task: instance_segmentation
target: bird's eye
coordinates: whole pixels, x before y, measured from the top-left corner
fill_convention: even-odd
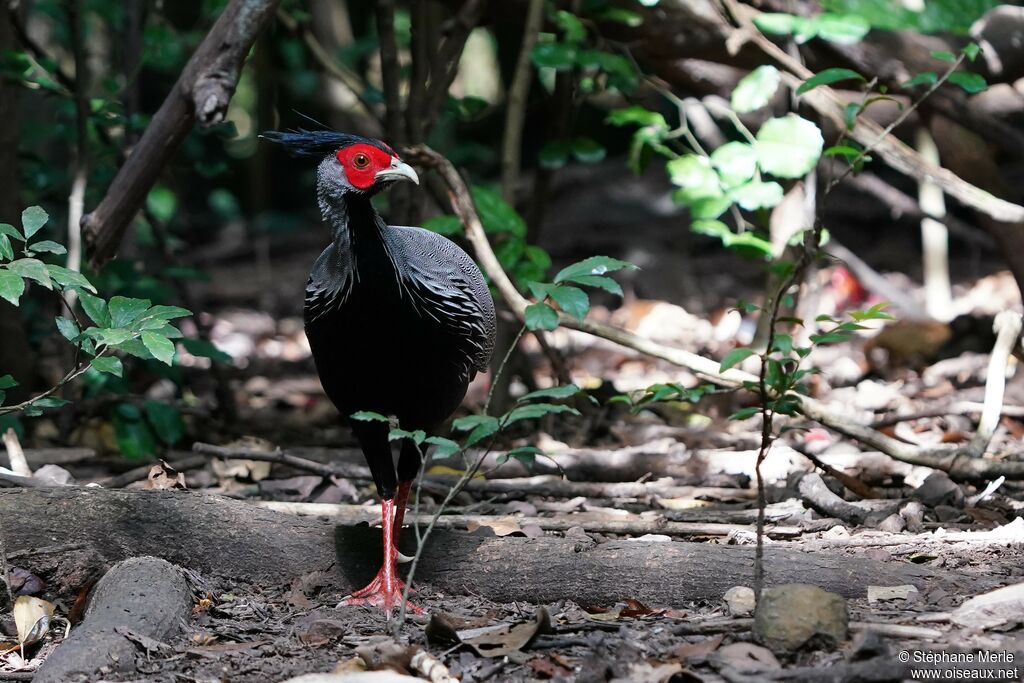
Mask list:
[[[352,162],[354,166],[358,169],[362,169],[366,168],[369,164],[369,157],[363,153],[359,153],[354,156]]]

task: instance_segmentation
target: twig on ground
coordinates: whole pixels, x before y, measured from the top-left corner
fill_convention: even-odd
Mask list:
[[[868,515],[868,511],[844,500],[829,489],[819,474],[813,472],[803,475],[798,485],[798,492],[805,503],[820,513],[830,517],[835,517],[855,526],[861,525]]]
[[[197,442],[193,446],[193,451],[208,456],[230,459],[245,459],[282,464],[305,470],[324,477],[341,477],[360,482],[373,482],[368,468],[354,465],[321,463],[296,456],[283,451],[263,451],[251,449],[225,447]]]
[[[565,531],[576,526],[592,532],[632,535],[657,534],[682,537],[697,536],[724,537],[736,531],[754,531],[746,524],[671,522],[662,518],[651,520],[596,520],[592,518],[578,519],[571,514],[557,517],[514,517],[515,521],[522,526],[535,525],[546,531]],[[379,515],[364,506],[358,505],[269,501],[257,501],[257,506],[280,512],[321,517],[329,517],[348,524],[379,520]],[[405,518],[409,524],[420,525],[432,522],[435,528],[448,529],[466,529],[470,523],[486,526],[508,519],[508,516],[441,514],[420,514],[415,512]],[[804,530],[794,526],[769,526],[765,529],[769,537],[782,538],[800,537]],[[441,505],[437,510],[443,513],[445,506]]]

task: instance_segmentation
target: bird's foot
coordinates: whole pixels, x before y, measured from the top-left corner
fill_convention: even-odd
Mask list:
[[[389,581],[383,570],[365,587],[352,593],[340,602],[338,606],[367,605],[379,607],[390,613],[394,609],[402,605],[406,586],[405,582],[392,575]],[[405,601],[406,611],[416,614],[421,614],[422,610],[410,601]],[[409,594],[416,593],[415,589],[409,587]]]

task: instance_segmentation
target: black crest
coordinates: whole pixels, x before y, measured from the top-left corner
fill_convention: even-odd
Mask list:
[[[287,131],[270,131],[262,133],[260,137],[284,146],[287,151],[294,156],[301,156],[321,158],[332,154],[352,144],[361,143],[373,145],[391,154],[394,153],[390,147],[380,141],[353,134],[339,132],[328,129],[310,131],[301,128]]]

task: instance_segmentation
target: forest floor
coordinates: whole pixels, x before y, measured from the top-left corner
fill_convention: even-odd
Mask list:
[[[197,570],[219,559],[191,535],[203,525],[152,528],[166,552],[153,551],[154,539],[103,543],[67,520],[66,534],[31,540],[7,529],[10,564],[40,596],[54,600],[76,629],[95,573],[68,571],[58,550],[70,544],[93,553],[65,560],[95,570],[145,550],[190,568],[191,608],[182,628],[163,639],[124,633],[138,647],[126,673],[113,668],[89,680],[275,682],[313,672],[422,669],[410,656],[426,650],[462,681],[615,681],[909,680],[916,664],[946,671],[945,677],[1024,679],[1024,596],[1015,589],[996,595],[982,611],[969,598],[1024,581],[1024,486],[1015,481],[960,483],[930,469],[899,462],[804,421],[792,419],[763,466],[768,494],[767,587],[799,580],[843,595],[850,625],[837,638],[823,596],[783,596],[794,619],[817,614],[812,639],[790,650],[756,643],[748,601],[728,588],[754,585],[750,563],[755,525],[754,464],[760,440],[758,419],[728,420],[753,397],[722,391],[695,403],[663,402],[633,410],[619,403],[585,409],[581,418],[542,420],[538,429],[512,434],[502,446],[537,445],[549,454],[528,471],[522,463],[486,458],[487,480],[475,479],[439,519],[453,545],[472,543],[449,573],[417,574],[414,600],[424,614],[410,615],[395,635],[379,609],[336,606],[356,580],[339,580],[333,562],[279,575],[279,579]],[[228,424],[211,414],[204,393],[188,408],[190,435],[226,450],[168,451],[163,464],[127,462],[113,454],[109,423],[95,416],[64,440],[56,423],[37,425],[25,453],[37,477],[69,476],[69,484],[164,490],[161,499],[211,494],[250,508],[259,519],[301,520],[311,537],[322,527],[371,527],[380,509],[365,477],[327,476],[316,464],[359,470],[362,459],[319,387],[293,305],[256,300],[261,278],[237,278],[227,266],[211,274],[223,304],[212,317],[214,341],[232,356],[239,420]],[[908,326],[868,359],[863,338],[816,351],[810,362],[823,370],[811,390],[828,405],[845,406],[900,441],[921,445],[962,444],[971,438],[983,398],[991,337],[984,316],[1020,306],[1011,276],[995,273],[956,289],[958,306],[981,321],[955,335],[956,354],[905,346],[903,339],[918,341],[934,328]],[[707,289],[643,292],[612,312],[597,310],[592,314],[649,337],[717,358],[752,337],[754,321],[728,309],[739,298],[753,298],[759,279],[709,257],[688,274]],[[691,387],[699,381],[692,374],[576,333],[557,331],[553,343],[570,361],[573,381],[599,398],[668,381]],[[1024,376],[1012,358],[1003,418],[987,453],[1011,462],[1019,457],[1024,430]],[[27,680],[61,641],[62,629],[53,627],[42,643],[0,659],[0,680]],[[418,512],[426,522],[460,462],[432,463]],[[276,263],[271,278],[287,291],[303,278],[304,256]],[[832,313],[842,285],[832,266],[819,272],[825,297],[816,311]],[[824,513],[817,472],[823,485],[860,511],[845,518]],[[525,344],[535,381],[550,385],[552,372],[538,346]],[[371,567],[380,547],[356,542],[338,550]],[[543,551],[567,547],[567,560],[546,572]],[[487,379],[472,386],[466,405],[482,405]],[[199,386],[216,381],[197,358],[192,374]],[[143,516],[136,520],[141,536],[161,521]],[[922,294],[897,275],[892,283],[918,299]],[[839,481],[857,481],[870,496],[856,496]],[[249,530],[223,528],[224,539],[243,537]],[[44,522],[8,519],[9,528]],[[935,663],[970,655],[973,662]],[[657,299],[687,302],[688,310]]]

